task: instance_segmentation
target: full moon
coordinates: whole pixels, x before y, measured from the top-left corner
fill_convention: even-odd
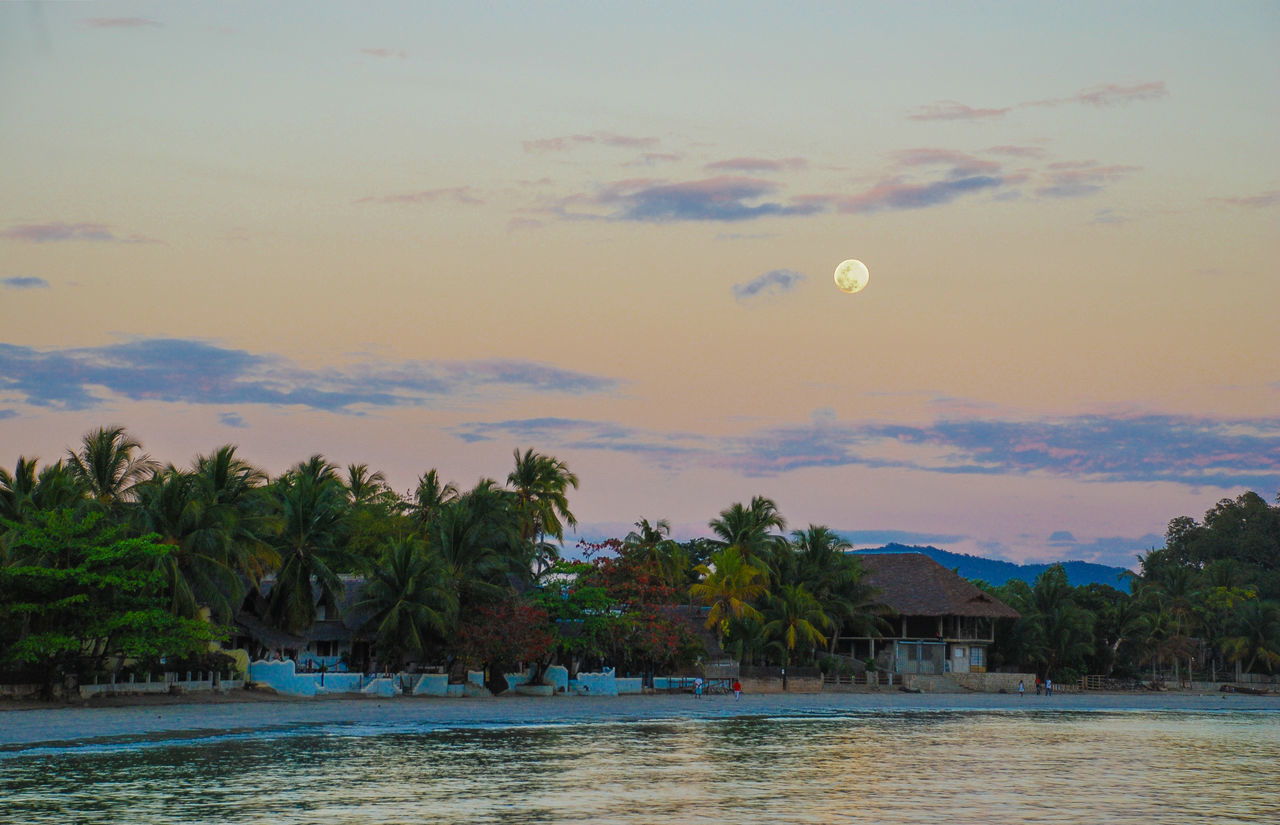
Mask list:
[[[860,261],[855,259],[848,259],[839,264],[835,271],[834,276],[835,283],[839,289],[846,293],[857,293],[867,285],[869,278],[868,268]]]

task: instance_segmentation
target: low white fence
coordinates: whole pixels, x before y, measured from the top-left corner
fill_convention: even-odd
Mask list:
[[[141,680],[131,673],[127,679],[118,679],[114,676],[108,681],[95,680],[94,684],[81,684],[78,689],[81,697],[85,699],[96,696],[205,692],[223,692],[244,687],[244,682],[226,675],[212,672],[189,672],[185,674],[173,673],[159,674],[160,678],[153,680],[150,674],[145,674]]]

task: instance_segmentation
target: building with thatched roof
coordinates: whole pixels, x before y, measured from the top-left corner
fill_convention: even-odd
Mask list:
[[[987,650],[994,641],[996,621],[1003,618],[1019,618],[1019,613],[922,553],[866,553],[857,556],[866,572],[866,581],[879,591],[877,597],[887,629],[881,637],[841,636],[838,648],[858,659],[874,659],[879,667],[894,673],[930,674],[986,672],[988,659]]]
[[[291,658],[304,668],[344,669],[344,661],[356,669],[366,669],[370,659],[370,638],[361,629],[367,617],[356,609],[364,578],[344,575],[341,579],[342,588],[330,597],[325,595],[319,585],[313,582],[312,589],[316,607],[316,622],[299,634],[290,633],[271,625],[267,618],[267,603],[275,582],[271,579],[264,579],[259,588],[251,589],[235,618],[234,646],[244,648],[255,658]]]

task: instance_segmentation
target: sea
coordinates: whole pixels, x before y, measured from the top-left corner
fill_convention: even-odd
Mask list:
[[[0,750],[0,823],[333,823],[664,823],[671,825],[722,823],[1033,823],[1143,823],[1280,823],[1280,711],[1267,710],[1177,711],[1018,710],[920,710],[789,713],[785,715],[531,724],[486,723],[460,727],[405,724],[326,724],[197,738],[141,738],[73,745],[34,744]]]

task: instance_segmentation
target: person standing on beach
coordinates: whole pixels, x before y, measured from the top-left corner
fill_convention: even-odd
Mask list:
[[[739,681],[735,679],[733,683],[732,688],[734,694],[735,700],[740,698],[741,689],[741,685]]]
[[[1022,698],[1024,694],[1024,685],[1023,680],[1019,680],[1018,686],[1017,688],[1019,697]]]
[[[702,695],[703,684],[703,680],[700,676],[694,679],[694,691],[695,699],[700,699]]]
[[[1053,683],[1051,678],[1046,678],[1045,683],[1045,696],[1051,696],[1052,694]]]

